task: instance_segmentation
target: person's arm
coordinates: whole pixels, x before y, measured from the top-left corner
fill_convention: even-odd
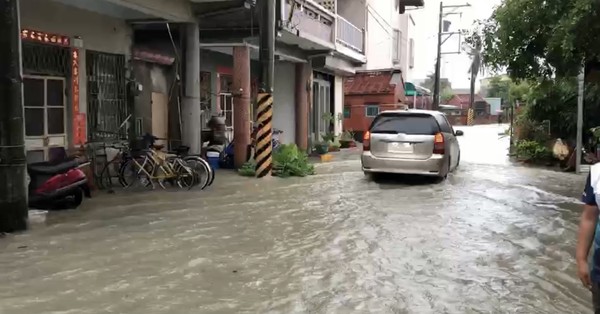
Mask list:
[[[584,206],[580,221],[577,245],[576,254],[576,258],[578,269],[578,275],[583,285],[591,289],[591,282],[589,274],[588,259],[588,254],[593,240],[599,212],[595,197],[595,193],[591,184],[591,178],[588,176],[582,199]]]

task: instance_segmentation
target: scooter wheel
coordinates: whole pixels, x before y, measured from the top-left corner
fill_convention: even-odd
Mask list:
[[[66,209],[75,209],[81,205],[83,200],[83,191],[80,189],[76,190],[66,197]]]

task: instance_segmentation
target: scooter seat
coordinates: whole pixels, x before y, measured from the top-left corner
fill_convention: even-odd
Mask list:
[[[39,174],[52,175],[57,174],[64,173],[79,166],[79,162],[74,159],[66,160],[59,163],[42,162],[38,163],[33,163],[28,165],[28,171],[33,174]]]

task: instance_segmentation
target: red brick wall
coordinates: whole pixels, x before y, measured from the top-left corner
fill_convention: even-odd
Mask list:
[[[365,104],[379,104],[379,111],[398,109],[399,105],[392,105],[396,103],[395,95],[391,94],[387,95],[347,95],[344,97],[345,103],[345,108],[350,107],[351,111],[350,118],[345,118],[343,124],[343,130],[351,130],[357,132],[362,131],[366,131],[369,127],[373,119],[373,118],[366,117],[366,109]]]

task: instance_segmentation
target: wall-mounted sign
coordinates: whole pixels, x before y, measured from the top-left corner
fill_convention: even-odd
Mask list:
[[[24,40],[33,41],[42,43],[47,44],[63,46],[67,47],[70,46],[71,41],[69,37],[61,35],[46,33],[44,32],[26,29],[21,30],[21,38]]]
[[[139,48],[133,48],[133,59],[148,62],[160,64],[165,65],[172,65],[176,59],[174,57],[160,54]]]

